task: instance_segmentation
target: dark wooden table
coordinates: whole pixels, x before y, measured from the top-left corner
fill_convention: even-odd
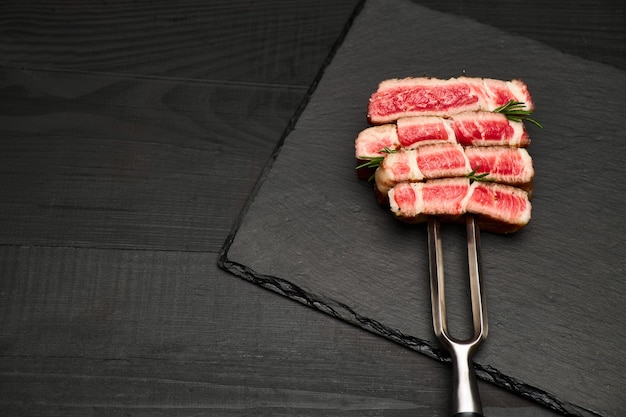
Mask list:
[[[342,32],[359,1],[225,1],[82,2],[4,1],[0,6],[0,416],[168,415],[263,416],[446,416],[450,382],[449,367],[241,280],[217,268],[218,253],[280,137]],[[613,1],[438,2],[426,0],[415,3],[466,16],[545,42],[566,53],[626,69],[624,4]],[[550,416],[556,413],[481,381],[480,388],[487,416]]]

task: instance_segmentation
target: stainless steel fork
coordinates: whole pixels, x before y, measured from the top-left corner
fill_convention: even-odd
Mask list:
[[[440,229],[440,220],[436,217],[431,217],[428,222],[430,280],[433,321],[434,333],[450,354],[452,359],[453,373],[452,417],[474,417],[483,416],[483,412],[471,358],[486,337],[488,332],[485,302],[480,277],[480,245],[479,228],[473,215],[467,215],[466,220],[468,258],[473,327],[473,335],[465,340],[458,339],[449,334],[447,325],[442,244]]]

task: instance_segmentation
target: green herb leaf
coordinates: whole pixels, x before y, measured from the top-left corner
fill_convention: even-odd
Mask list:
[[[357,166],[356,169],[369,168],[375,169],[376,168],[381,164],[385,157],[382,156],[378,157],[369,157],[361,158],[367,161]]]
[[[375,157],[363,157],[359,158],[367,161],[357,166],[356,169],[368,168],[369,169],[377,169],[384,160],[384,156],[379,156]],[[386,147],[378,152],[387,154],[396,153],[397,150]],[[374,180],[375,176],[373,173],[368,179],[368,183]]]
[[[494,112],[501,113],[505,115],[509,120],[517,122],[526,121],[534,124],[540,128],[544,127],[540,123],[533,119],[529,117],[532,113],[532,111],[524,109],[525,103],[513,100],[509,100],[506,104],[495,109]]]
[[[357,166],[356,169],[369,168],[374,169],[378,168],[384,159],[384,156],[377,156],[375,157],[365,157],[359,158],[368,161]],[[387,147],[386,147],[378,152],[382,153],[389,154],[398,152],[397,150],[393,150]]]
[[[477,181],[486,182],[490,182],[494,180],[490,178],[488,178],[489,173],[487,172],[482,173],[478,174],[477,171],[480,167],[480,165],[465,176],[470,179],[470,182]]]

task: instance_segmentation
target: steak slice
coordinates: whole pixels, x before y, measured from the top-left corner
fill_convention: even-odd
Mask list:
[[[502,113],[486,112],[466,112],[447,118],[432,116],[417,116],[398,119],[396,124],[387,124],[369,127],[360,132],[355,141],[355,156],[358,161],[385,155],[380,151],[386,147],[392,150],[403,148],[415,148],[419,146],[447,142],[460,144],[464,146],[502,146],[527,147],[530,143],[529,135],[522,122],[509,121]]]
[[[459,113],[471,111],[492,111],[498,107],[506,104],[509,100],[513,100],[525,103],[527,110],[533,110],[533,102],[527,87],[521,80],[504,81],[495,79],[462,77],[445,80],[425,77],[419,78],[409,78],[400,79],[390,79],[380,82],[377,91],[372,94],[369,101],[367,118],[370,124],[376,125],[394,122],[402,117],[417,116],[441,116],[448,117]]]
[[[383,150],[386,148],[393,150],[399,149],[402,146],[398,138],[396,124],[384,124],[386,125],[373,126],[365,129],[359,133],[355,141],[355,156],[357,160],[365,160],[380,156],[384,156]]]
[[[533,161],[527,150],[522,148],[498,147],[466,147],[465,152],[472,170],[478,175],[486,173],[486,178],[495,182],[516,186],[522,188],[530,193],[532,190],[532,183],[534,176],[534,172]]]
[[[532,189],[532,183],[534,172],[532,160],[526,149],[506,147],[472,147],[464,148],[458,144],[444,143],[432,145],[422,146],[415,149],[404,149],[386,155],[375,173],[375,187],[378,199],[382,204],[387,201],[386,193],[397,184],[403,182],[418,182],[431,179],[468,176],[473,170],[476,176],[487,174],[482,180],[501,183],[519,187],[530,193]]]
[[[512,233],[524,227],[530,220],[531,216],[531,204],[526,192],[518,188],[496,183],[473,182],[472,189],[466,207],[467,212],[478,215],[479,223],[481,230],[504,233]]]
[[[410,223],[421,223],[426,221],[429,216],[437,216],[444,221],[459,221],[465,213],[476,214],[481,229],[497,233],[512,233],[522,228],[529,222],[531,215],[531,204],[526,192],[518,188],[502,184],[494,183],[472,182],[466,178],[445,178],[425,182],[409,183],[399,183],[388,192],[391,210],[398,219]]]
[[[503,113],[485,112],[467,112],[453,116],[450,123],[453,131],[455,140],[460,144],[464,146],[506,146],[527,147],[530,143],[529,135],[524,125],[521,121],[511,121]]]
[[[384,203],[387,199],[385,194],[396,184],[402,182],[418,182],[424,180],[451,177],[461,177],[467,175],[471,170],[469,162],[461,146],[453,143],[444,143],[425,146],[415,149],[403,149],[396,152],[387,154],[375,173],[375,186],[379,201]]]
[[[414,116],[412,117],[406,117],[398,119],[396,123],[397,127],[399,144],[404,147],[414,147],[427,144],[446,142],[456,142],[455,133],[452,127],[452,120],[436,116]]]
[[[428,216],[435,215],[447,220],[453,220],[466,213],[466,207],[470,189],[470,181],[465,178],[445,178],[425,182],[411,183],[399,183],[388,192],[391,211],[401,220],[410,223],[420,223],[426,221]]]

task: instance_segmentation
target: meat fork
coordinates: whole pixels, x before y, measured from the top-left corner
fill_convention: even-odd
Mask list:
[[[473,329],[473,336],[465,340],[460,340],[449,334],[447,322],[444,283],[444,274],[440,222],[437,217],[430,217],[428,221],[429,259],[431,298],[434,333],[451,355],[453,367],[452,417],[483,417],[482,408],[475,375],[472,365],[472,357],[486,337],[488,332],[486,310],[480,278],[479,252],[480,248],[479,229],[474,215],[466,215],[466,226]]]

